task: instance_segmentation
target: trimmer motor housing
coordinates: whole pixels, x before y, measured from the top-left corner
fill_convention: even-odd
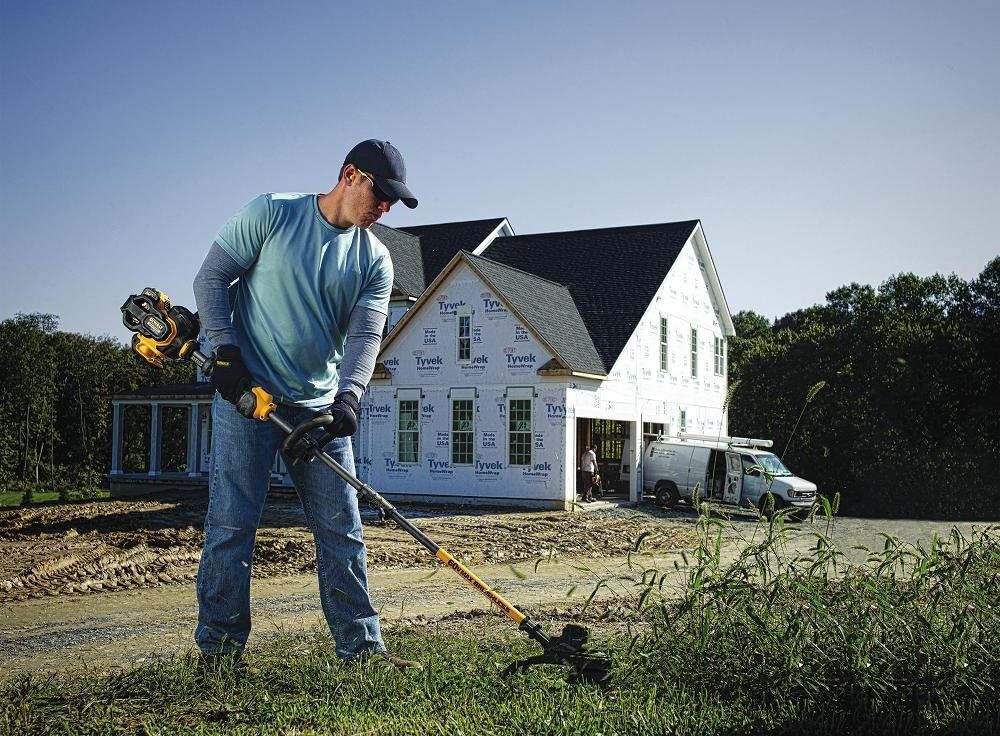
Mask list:
[[[121,308],[124,326],[133,332],[132,347],[143,358],[157,367],[162,367],[164,362],[183,359],[196,348],[200,324],[197,315],[180,306],[173,306],[166,295],[154,288],[146,288],[141,293],[129,296]]]

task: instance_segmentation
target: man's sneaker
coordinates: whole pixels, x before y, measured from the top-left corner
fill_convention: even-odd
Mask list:
[[[419,671],[423,669],[423,665],[419,662],[414,660],[409,660],[387,652],[373,652],[360,655],[344,662],[349,666],[354,666],[381,667],[385,668],[390,667],[402,672],[409,671]]]

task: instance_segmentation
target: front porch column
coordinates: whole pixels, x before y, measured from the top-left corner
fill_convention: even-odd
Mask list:
[[[200,449],[199,436],[200,416],[199,418],[200,406],[196,402],[189,404],[189,414],[187,442],[187,473],[188,477],[197,477],[200,475],[199,470],[199,459]]]
[[[631,424],[629,443],[630,449],[629,460],[630,464],[629,481],[629,498],[631,502],[638,503],[642,498],[642,458],[643,450],[642,427],[642,418],[641,413]]]
[[[157,403],[151,403],[150,445],[148,476],[160,476],[160,446],[161,424],[161,406]]]
[[[123,405],[119,402],[113,402],[112,423],[112,450],[110,476],[122,475],[121,458],[123,419]]]
[[[566,407],[566,413],[564,431],[564,476],[563,480],[564,486],[564,510],[575,510],[576,494],[580,474],[578,470],[579,460],[577,456],[577,425],[575,413],[575,408]]]
[[[210,455],[211,429],[211,404],[199,405],[200,429],[200,453],[201,462],[200,466],[203,470],[203,474],[208,472],[211,460]]]

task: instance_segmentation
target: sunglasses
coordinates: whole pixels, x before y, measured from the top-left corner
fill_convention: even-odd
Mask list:
[[[387,203],[390,206],[395,204],[399,199],[386,194],[376,183],[373,177],[369,174],[359,169],[355,170],[371,182],[373,192],[378,201]]]

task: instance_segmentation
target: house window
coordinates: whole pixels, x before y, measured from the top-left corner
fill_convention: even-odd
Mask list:
[[[398,405],[398,463],[418,463],[420,403],[419,399],[414,400],[399,400]]]
[[[451,461],[453,465],[471,465],[473,461],[473,442],[474,430],[473,426],[474,408],[474,399],[452,399]]]
[[[508,421],[508,445],[509,465],[516,466],[531,465],[532,438],[531,433],[532,426],[531,417],[531,398],[511,398],[509,402]]]
[[[698,362],[698,353],[697,330],[696,328],[691,328],[691,377],[695,379],[698,375],[697,360]]]
[[[624,448],[629,438],[628,429],[625,422],[616,420],[602,420],[594,419],[591,424],[592,430],[592,441],[598,448],[597,452],[598,460],[610,463],[617,464],[622,457]]]
[[[457,317],[457,346],[458,344],[457,356],[459,361],[467,361],[471,360],[472,329],[471,326],[471,314],[459,314]]]
[[[666,317],[660,317],[660,349],[659,358],[661,371],[668,371],[668,325]]]
[[[649,443],[664,435],[664,423],[659,423],[643,422],[643,450],[647,447]]]
[[[724,373],[724,342],[723,338],[717,337],[714,340],[714,374],[721,377]]]
[[[680,410],[680,417],[679,426],[681,432],[686,432],[687,428],[686,421],[686,410]]]

